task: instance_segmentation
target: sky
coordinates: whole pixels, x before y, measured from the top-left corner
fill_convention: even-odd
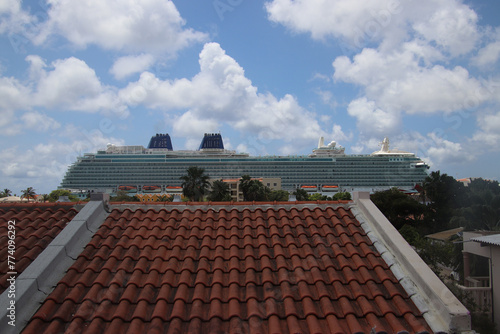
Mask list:
[[[369,154],[377,150],[384,137],[389,137],[392,147],[415,153],[431,166],[430,171],[438,170],[456,178],[477,177],[500,180],[500,2],[493,0],[180,0],[77,1],[63,0],[0,0],[0,190],[7,188],[20,196],[22,188],[33,187],[37,193],[48,193],[58,187],[68,168],[81,154],[105,148],[107,144],[147,146],[151,136],[157,133],[170,133],[174,149],[197,149],[204,133],[218,132],[222,134],[226,148],[255,155],[305,155],[316,147],[320,136],[346,148],[347,154]]]

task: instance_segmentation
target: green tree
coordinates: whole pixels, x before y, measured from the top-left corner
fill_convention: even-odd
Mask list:
[[[8,197],[12,195],[12,191],[6,188],[5,188],[1,194],[0,192],[0,198],[3,197]]]
[[[243,197],[245,201],[248,201],[248,195],[247,197],[248,192],[251,182],[252,181],[250,176],[248,175],[243,175],[240,180],[239,183],[240,188],[243,194]]]
[[[327,200],[328,200],[328,197],[319,193],[315,193],[310,195],[309,194],[308,199],[310,201]]]
[[[116,196],[111,197],[110,200],[110,201],[115,202],[138,202],[141,200],[135,196],[130,196],[126,191],[120,190],[118,192],[117,190]]]
[[[309,196],[307,192],[303,189],[297,188],[292,194],[296,196],[296,200],[299,201],[307,201]]]
[[[271,192],[271,189],[263,185],[262,181],[256,180],[252,180],[249,175],[243,175],[240,180],[240,188],[242,192],[245,201],[265,201],[269,200],[269,196]]]
[[[61,196],[66,196],[68,197],[70,201],[74,202],[78,201],[78,199],[74,194],[73,196],[69,190],[59,189],[57,190],[53,190],[48,196],[48,201],[51,202],[56,202],[59,198]]]
[[[371,200],[394,226],[399,230],[404,224],[409,224],[413,225],[418,222],[422,222],[422,216],[425,211],[425,206],[407,195],[401,192],[396,187],[389,190],[377,192],[371,195]]]
[[[187,168],[187,175],[182,176],[180,179],[183,180],[182,187],[184,196],[188,197],[191,201],[202,201],[209,187],[209,176],[204,174],[204,169],[194,166]]]
[[[351,194],[348,192],[338,192],[340,193],[336,193],[332,198],[332,200],[351,200]]]
[[[229,185],[221,180],[217,180],[212,183],[212,186],[210,192],[208,196],[208,200],[216,202],[225,201],[231,201],[232,198],[230,192]]]
[[[289,199],[289,194],[287,191],[283,190],[274,190],[270,192],[269,197],[269,201],[288,201]]]
[[[463,184],[457,181],[452,177],[445,174],[441,174],[440,171],[434,171],[424,180],[423,187],[426,196],[436,207],[441,208],[448,206],[460,205],[457,200],[460,195],[460,191],[463,190]]]
[[[36,196],[35,188],[31,187],[26,188],[28,189],[22,190],[22,194],[21,198],[26,198],[28,201],[28,203],[30,199],[34,199]]]

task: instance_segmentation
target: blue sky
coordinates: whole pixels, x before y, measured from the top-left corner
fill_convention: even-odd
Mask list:
[[[118,145],[146,145],[154,133],[170,133],[175,149],[197,149],[204,132],[221,132],[227,148],[256,155],[309,154],[321,135],[328,141],[335,140],[351,154],[368,154],[378,149],[379,142],[386,136],[390,138],[392,147],[416,153],[437,170],[455,177],[481,177],[498,180],[500,157],[500,26],[500,2],[492,0],[461,1],[457,0],[266,0],[198,0],[168,1],[164,0],[96,1],[42,0],[38,1],[0,0],[0,189],[8,188],[17,193],[31,185],[41,194],[56,189],[69,165],[83,152],[94,152],[110,143]]]

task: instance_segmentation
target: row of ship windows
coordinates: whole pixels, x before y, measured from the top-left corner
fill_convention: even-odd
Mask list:
[[[308,177],[319,179],[345,177],[354,177],[358,178],[363,177],[369,178],[386,177],[420,177],[425,176],[421,173],[417,172],[409,173],[410,172],[399,173],[396,171],[391,171],[381,172],[376,174],[368,172],[358,171],[353,171],[349,172],[312,172],[305,175],[303,173],[291,172],[272,173],[272,172],[251,173],[256,177],[274,177],[287,178],[296,176],[301,178]],[[84,178],[88,179],[93,178],[114,178],[112,179],[123,178],[137,177],[144,178],[158,178],[181,179],[179,178],[185,174],[179,173],[138,173],[108,173],[110,174],[96,173],[83,172],[79,173],[66,174],[66,179],[77,179]],[[246,174],[246,172],[238,173],[225,173],[220,172],[216,173],[207,173],[212,179],[227,178],[236,178]]]
[[[420,178],[405,177],[391,178],[380,178],[366,177],[360,178],[341,177],[337,178],[282,178],[282,185],[289,183],[312,184],[348,184],[362,182],[367,182],[374,183],[381,182],[385,183],[390,182],[407,182],[418,183],[422,181]],[[83,184],[106,183],[111,183],[115,185],[141,184],[144,183],[161,183],[176,186],[174,185],[180,186],[182,182],[170,179],[156,178],[81,178],[77,179],[65,180],[61,184]]]
[[[312,162],[309,164],[298,165],[294,163],[283,163],[278,162],[271,164],[263,164],[259,163],[254,164],[250,163],[245,164],[229,163],[222,165],[219,163],[212,164],[208,163],[202,165],[202,168],[223,168],[227,165],[227,168],[268,168],[270,167],[275,168],[286,167],[290,166],[294,168],[306,169],[310,168],[314,168],[318,166],[332,167],[336,166],[341,167],[348,167],[352,166],[361,167],[385,166],[388,167],[396,165],[409,166],[408,162],[393,163],[389,164],[386,161],[382,162],[338,162],[334,163],[330,162]],[[131,163],[115,163],[111,166],[107,163],[95,162],[97,163],[85,164],[75,164],[71,166],[78,169],[78,167],[83,168],[102,167],[106,168],[121,167],[132,167]],[[166,168],[165,163],[141,162],[137,167],[156,166],[159,168]],[[187,169],[185,162],[182,164],[169,163],[168,168],[178,168]],[[196,164],[189,164],[192,166],[200,166]]]
[[[298,173],[302,174],[307,173],[351,173],[372,173],[372,174],[388,172],[392,173],[399,170],[403,171],[406,173],[416,172],[422,175],[422,171],[415,169],[393,167],[389,168],[359,168],[343,169],[318,167],[320,168],[312,168],[306,171],[297,169],[274,169],[266,168],[244,169],[232,169],[210,168],[205,169],[205,173],[210,174],[228,174],[247,173],[251,174],[260,173],[273,173],[277,174],[286,173]],[[69,171],[68,174],[81,174],[108,173],[113,174],[118,173],[127,174],[132,173],[149,174],[153,173],[171,175],[186,175],[186,169],[174,168],[167,169],[161,168],[131,168],[101,169],[97,168],[95,169],[77,169]]]

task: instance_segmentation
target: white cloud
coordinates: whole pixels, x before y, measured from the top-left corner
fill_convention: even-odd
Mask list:
[[[372,49],[365,49],[351,60],[345,56],[338,57],[333,63],[335,71],[334,79],[359,85],[365,89],[365,93],[368,98],[376,101],[379,106],[388,110],[399,110],[412,114],[421,113],[448,112],[475,107],[493,97],[478,93],[484,88],[477,79],[470,77],[469,72],[461,66],[457,66],[452,69],[447,69],[441,65],[425,66],[420,62],[420,55],[415,53],[414,43],[404,45],[402,52],[397,51],[388,54]]]
[[[216,132],[219,128],[219,124],[215,120],[209,119],[201,119],[192,113],[193,112],[188,111],[181,115],[181,116],[174,120],[173,129],[174,135],[177,136],[186,137],[196,141],[199,141],[200,136],[203,136],[204,133],[212,132]]]
[[[24,113],[21,118],[25,124],[25,128],[36,130],[40,132],[45,132],[51,130],[55,130],[60,128],[61,124],[55,120],[42,113],[34,111]]]
[[[334,1],[324,0],[274,0],[265,4],[270,20],[282,24],[291,29],[298,32],[309,32],[314,39],[322,39],[329,36],[345,38],[352,41],[365,39],[365,33],[371,38],[380,33],[378,30],[384,30],[394,19],[401,11],[400,5],[395,1],[376,0],[367,2],[359,0],[338,0]]]
[[[365,138],[373,138],[371,137],[382,138],[391,135],[398,131],[401,125],[401,117],[399,113],[395,112],[388,112],[376,107],[375,101],[368,101],[365,97],[351,101],[348,107],[348,114],[356,118],[357,120],[357,126],[360,131],[360,135]]]
[[[36,19],[21,9],[21,0],[2,0],[0,3],[0,34],[7,33],[11,34],[10,38],[12,43],[16,39],[27,38],[30,32],[26,30],[32,26]]]
[[[63,141],[52,141],[44,143],[33,142],[29,149],[22,149],[18,146],[14,146],[0,150],[0,183],[10,188],[18,188],[20,183],[35,187],[38,192],[47,192],[55,189],[62,179],[67,170],[68,166],[76,160],[76,157],[86,152],[94,152],[105,147],[107,143],[112,142],[118,145],[123,145],[123,141],[115,138],[106,137],[101,131],[97,130],[87,133],[73,126],[69,126],[65,131],[72,135],[65,137]],[[52,185],[52,189],[43,188]]]
[[[341,126],[337,124],[334,124],[332,130],[331,138],[336,141],[336,142],[341,143],[345,141],[351,141],[353,137],[353,136],[352,132],[348,134],[344,134],[346,133],[343,131]]]
[[[114,87],[103,85],[93,69],[88,66],[84,61],[73,57],[56,60],[49,67],[41,57],[34,55],[26,56],[26,61],[30,64],[29,71],[29,79],[23,82],[11,77],[0,77],[0,126],[1,134],[10,136],[18,134],[28,129],[44,132],[59,128],[60,124],[52,118],[37,109],[91,112],[99,112],[123,118],[128,116],[129,112],[125,103],[120,100]]]
[[[14,124],[16,117],[16,111],[19,109],[26,109],[29,105],[29,99],[25,98],[29,95],[29,89],[22,84],[17,79],[8,77],[0,77],[0,134],[4,136],[11,136],[20,133],[22,129],[19,124]]]
[[[483,48],[479,50],[476,56],[472,59],[472,63],[475,65],[486,69],[487,67],[495,64],[499,60],[500,56],[500,39],[499,41],[495,41],[488,44]]]
[[[429,17],[414,24],[414,29],[423,36],[426,40],[435,42],[453,55],[455,56],[467,53],[473,49],[480,36],[477,26],[478,17],[476,13],[467,6],[454,1],[439,1],[447,6],[439,8]]]
[[[482,114],[478,116],[478,122],[479,128],[477,132],[473,136],[472,140],[476,146],[478,151],[482,151],[490,149],[494,151],[500,151],[500,112],[495,113],[488,113]]]
[[[428,41],[433,42],[452,54],[456,55],[468,52],[473,48],[480,35],[477,28],[477,14],[467,6],[456,0],[424,0],[417,2],[403,2],[396,0],[375,0],[371,1],[353,0],[272,0],[265,5],[270,20],[281,24],[294,31],[310,33],[313,39],[323,39],[328,37],[341,38],[350,48],[361,49],[373,42],[381,43],[385,49],[389,49],[403,41],[408,40],[413,34],[418,34]]]
[[[155,59],[151,54],[143,54],[135,56],[128,56],[122,57],[116,60],[109,72],[117,79],[122,79],[127,77],[133,74],[142,72],[146,70],[154,63]]]
[[[37,56],[26,57],[31,64],[30,71],[32,79],[37,79],[32,83],[35,87],[31,97],[32,100],[31,105],[35,107],[40,107],[62,109],[67,110],[89,112],[122,113],[120,114],[125,117],[129,114],[124,105],[118,98],[115,88],[109,86],[103,85],[93,69],[88,66],[84,61],[73,57],[57,60],[52,63],[49,70],[45,69],[45,63]]]
[[[11,112],[17,109],[24,108],[30,103],[26,100],[26,96],[29,94],[29,89],[16,79],[11,77],[0,77],[0,112]]]
[[[18,11],[21,3],[20,0],[2,0],[4,1],[0,2],[0,14],[8,13],[14,11]]]
[[[427,153],[432,161],[436,163],[437,167],[452,163],[462,163],[465,161],[470,161],[474,159],[472,152],[465,152],[461,144],[447,140],[441,137],[434,133],[431,133],[427,136],[434,146],[429,147]]]
[[[195,118],[201,121],[206,121],[208,125],[227,123],[244,133],[251,133],[263,138],[274,139],[281,138],[286,140],[315,139],[320,135],[322,131],[313,114],[301,107],[293,96],[287,95],[281,98],[277,98],[271,94],[258,93],[257,89],[245,75],[243,68],[216,43],[207,43],[199,55],[200,72],[191,79],[161,80],[155,77],[152,73],[144,72],[138,81],[131,83],[120,92],[120,98],[132,105],[141,104],[151,108],[169,111],[188,109],[188,113],[175,121],[184,123],[185,120]],[[182,127],[174,125],[178,130]]]
[[[53,71],[45,72],[37,84],[36,103],[43,106],[52,107],[60,105],[64,107],[79,108],[78,101],[89,97],[93,97],[99,94],[102,90],[101,84],[94,71],[83,61],[74,57],[58,60],[52,63]]]
[[[185,22],[172,1],[156,0],[138,0],[122,1],[116,0],[106,1],[92,0],[84,1],[56,0],[48,0],[49,7],[48,14],[49,18],[41,27],[40,33],[34,41],[38,45],[44,43],[52,35],[61,35],[75,45],[83,48],[91,44],[95,44],[105,49],[138,52],[161,52],[174,53],[192,43],[201,41],[207,38],[206,34],[189,29],[184,29]]]

